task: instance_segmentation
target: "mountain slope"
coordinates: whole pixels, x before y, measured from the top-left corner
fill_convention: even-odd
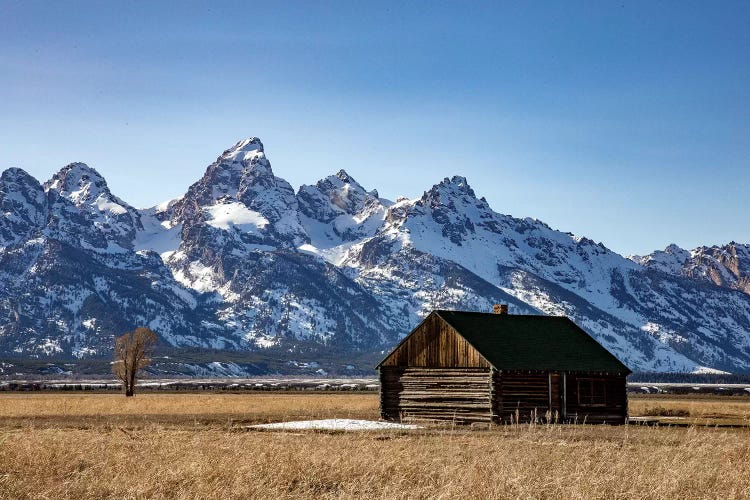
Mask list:
[[[45,225],[48,211],[46,195],[40,183],[24,171],[17,168],[11,168],[4,171],[0,176],[0,209],[2,213],[0,220],[0,248],[11,246],[31,237],[37,231]]]
[[[627,363],[644,370],[692,370],[704,364],[713,367],[746,369],[750,343],[747,336],[750,314],[750,302],[736,293],[651,271],[587,239],[555,231],[537,220],[519,219],[494,213],[483,199],[478,199],[463,177],[442,180],[418,200],[403,201],[390,207],[385,224],[376,237],[350,250],[343,263],[357,269],[365,281],[372,276],[403,275],[413,268],[414,259],[409,254],[429,255],[433,259],[452,261],[530,307],[547,314],[569,315]],[[420,284],[423,294],[432,281]],[[488,310],[487,305],[473,309]],[[416,311],[421,317],[426,310]]]

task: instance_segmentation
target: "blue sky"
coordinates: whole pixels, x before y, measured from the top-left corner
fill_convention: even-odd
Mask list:
[[[276,173],[298,187],[344,168],[367,188],[377,187],[383,197],[417,196],[445,176],[463,175],[497,212],[539,218],[555,228],[590,237],[622,253],[645,253],[673,242],[685,247],[750,240],[750,29],[750,2],[278,2],[0,2],[0,168],[22,167],[43,181],[68,162],[84,161],[105,175],[114,193],[136,206],[147,206],[181,195],[220,153],[242,137],[260,136]]]

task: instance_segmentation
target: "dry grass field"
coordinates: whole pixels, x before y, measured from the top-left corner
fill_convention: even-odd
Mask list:
[[[484,430],[434,428],[418,431],[347,433],[250,431],[247,424],[307,418],[377,418],[377,395],[372,393],[202,394],[142,394],[130,399],[110,394],[25,394],[0,394],[0,497],[5,498],[500,498],[750,498],[750,430],[746,428],[611,426],[507,426]],[[632,414],[677,411],[690,417],[741,422],[750,419],[750,398],[689,398],[645,396],[631,398]]]
[[[750,426],[750,397],[744,396],[689,395],[682,396],[668,395],[638,395],[629,397],[629,411],[631,416],[656,416],[663,417],[663,423],[692,423],[698,425],[737,425]]]

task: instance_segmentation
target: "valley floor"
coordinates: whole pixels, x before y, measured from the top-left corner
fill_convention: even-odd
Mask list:
[[[542,498],[748,498],[750,492],[750,428],[638,426],[503,426],[485,430],[435,427],[417,431],[335,432],[276,432],[247,430],[251,424],[300,419],[333,418],[378,419],[377,393],[143,394],[129,399],[113,394],[0,394],[0,497],[5,498],[195,498],[345,498],[496,498],[519,497]],[[693,423],[750,424],[750,397],[631,396],[631,414],[689,420]]]

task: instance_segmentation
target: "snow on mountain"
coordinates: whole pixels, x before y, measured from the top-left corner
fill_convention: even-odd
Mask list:
[[[392,203],[387,200],[379,198],[376,190],[367,191],[343,170],[335,174],[319,181],[313,186],[303,185],[298,191],[297,196],[302,222],[311,244],[301,245],[300,250],[323,256],[337,266],[351,244],[374,235],[383,224],[387,209]]]
[[[407,300],[390,299],[413,314],[412,324],[430,308],[443,306],[445,301],[457,308],[489,310],[487,287],[479,294],[453,281],[447,291],[442,277],[449,275],[444,266],[449,262],[459,276],[483,282],[494,291],[493,300],[515,302],[519,311],[531,309],[542,313],[569,315],[625,361],[642,369],[667,370],[692,370],[695,366],[681,336],[665,332],[682,331],[674,323],[674,318],[666,317],[654,304],[676,307],[680,305],[680,295],[648,294],[631,290],[642,280],[643,268],[591,240],[553,230],[541,222],[531,219],[518,219],[493,212],[484,199],[478,199],[464,177],[455,177],[441,181],[417,200],[403,200],[389,208],[385,223],[376,236],[350,248],[342,264],[356,270],[361,281],[381,295],[387,295],[389,290],[419,290]],[[440,266],[440,272],[430,277],[416,271],[416,262]],[[661,335],[645,334],[642,328],[651,319],[657,319]],[[713,346],[706,346],[701,354],[715,363],[723,363]],[[743,330],[743,325],[734,323],[725,330],[726,336]],[[742,334],[734,340],[745,349],[749,346]],[[682,315],[680,320],[691,321],[689,317]]]
[[[110,191],[104,178],[94,169],[83,163],[73,163],[64,167],[43,185],[50,201],[50,210],[55,224],[48,226],[52,230],[58,229],[59,237],[69,236],[78,239],[78,244],[87,244],[105,253],[123,252],[131,248],[136,232],[142,228],[138,211],[115,196]],[[84,225],[91,226],[85,230],[81,231]]]
[[[240,347],[240,342],[225,339],[226,327],[207,327],[206,322],[214,313],[192,292],[179,286],[156,254],[148,253],[133,256],[128,269],[113,268],[102,262],[97,253],[87,249],[78,248],[56,239],[41,237],[10,248],[0,254],[0,313],[5,320],[0,325],[0,352],[7,354],[26,354],[45,355],[64,354],[76,356],[105,354],[111,350],[114,336],[139,325],[147,325],[157,330],[162,338],[173,345],[192,346],[214,345],[224,347]]]
[[[133,248],[133,240],[143,228],[138,211],[112,194],[103,178],[93,169],[81,163],[67,165],[43,186],[19,169],[6,170],[1,176],[0,195],[4,212],[2,223],[4,241],[9,244],[0,251],[0,317],[5,318],[0,324],[0,351],[8,355],[49,355],[88,356],[105,354],[112,349],[114,335],[139,325],[147,325],[158,330],[162,339],[175,346],[213,346],[221,348],[239,348],[244,344],[235,338],[225,338],[229,330],[215,321],[215,310],[206,307],[205,299],[178,284],[160,257],[148,248]]]
[[[270,223],[264,216],[257,212],[249,209],[243,204],[238,202],[226,202],[212,205],[203,209],[207,216],[206,223],[217,228],[227,230],[234,228],[243,232],[260,232]]]
[[[164,217],[159,215],[165,210],[159,210],[159,206],[154,208],[146,209],[140,211],[141,221],[141,230],[137,232],[133,243],[133,247],[136,251],[149,250],[157,252],[165,262],[178,249],[181,239],[182,223],[174,223],[170,220],[162,220]]]
[[[629,259],[640,264],[666,273],[679,275],[681,270],[684,265],[691,257],[691,253],[674,244],[669,244],[664,251],[657,251],[645,256],[628,256]]]
[[[184,197],[165,206],[142,212],[144,231],[136,238],[139,248],[155,245],[179,283],[201,294],[213,294],[218,317],[241,341],[266,346],[288,339],[314,340],[323,343],[334,342],[347,347],[373,348],[396,339],[380,304],[340,269],[314,254],[300,250],[310,246],[310,238],[301,221],[305,216],[299,207],[297,195],[288,183],[274,175],[259,139],[253,138],[239,142],[223,153],[207,170],[203,178],[191,186]],[[364,196],[352,203],[363,210],[367,202]]]
[[[174,222],[189,225],[195,223],[201,224],[215,216],[213,210],[227,214],[224,223],[236,225],[231,216],[247,217],[248,211],[255,213],[258,221],[267,221],[262,224],[255,224],[252,233],[258,233],[243,239],[251,243],[293,248],[309,241],[300,220],[297,201],[294,190],[288,182],[274,175],[260,139],[251,138],[239,142],[225,152],[212,164],[208,167],[203,177],[189,188],[185,196],[160,213]],[[235,221],[241,225],[246,223]]]
[[[4,216],[0,225],[0,314],[1,350],[18,353],[92,355],[108,350],[113,334],[138,323],[154,326],[167,344],[225,349],[254,349],[308,342],[345,352],[386,350],[433,308],[491,311],[492,303],[507,302],[515,313],[568,315],[634,369],[668,371],[750,371],[749,246],[735,244],[686,251],[674,246],[648,256],[626,258],[589,239],[558,231],[535,219],[520,219],[494,212],[463,177],[446,178],[415,199],[400,198],[395,204],[364,188],[343,170],[295,192],[288,182],[274,175],[260,139],[248,138],[227,149],[180,198],[146,210],[136,210],[112,194],[102,176],[83,164],[69,164],[43,186],[19,169],[6,170],[0,178],[0,203]]]
[[[647,267],[673,275],[689,277],[695,279],[709,282],[721,287],[738,290],[750,295],[750,245],[731,242],[727,245],[706,247],[702,246],[690,251],[684,250],[674,245],[670,245],[663,251],[656,251],[644,257],[630,257],[635,261]]]
[[[16,244],[30,237],[46,223],[47,203],[46,196],[39,182],[24,171],[17,168],[12,168],[4,171],[0,177],[0,210],[2,214],[0,221],[0,248]]]

